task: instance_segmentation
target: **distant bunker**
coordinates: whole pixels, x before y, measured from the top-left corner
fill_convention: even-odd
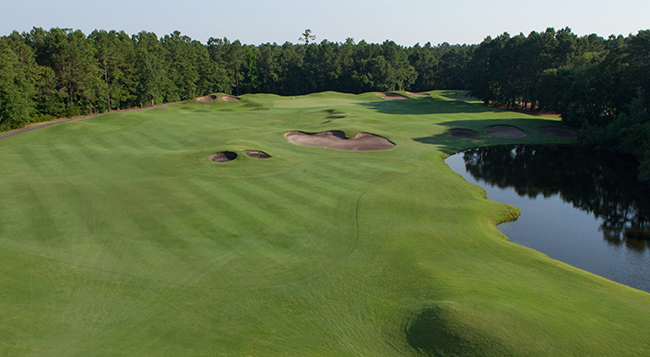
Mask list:
[[[219,100],[218,96],[216,95],[207,95],[209,96],[200,97],[196,98],[197,101],[203,103],[207,103],[218,102]],[[223,95],[221,99],[221,100],[230,102],[234,102],[239,101],[239,98],[233,97],[227,95]]]
[[[422,93],[408,92],[409,91],[405,92],[409,95],[417,97],[429,97],[430,95],[426,93]]]
[[[568,129],[551,126],[547,126],[545,127],[540,127],[539,130],[542,134],[549,136],[558,137],[562,137],[573,138],[577,137],[577,133],[575,131]]]
[[[495,125],[485,128],[484,131],[485,133],[507,139],[517,139],[526,137],[526,133],[522,130],[514,126],[508,125]]]
[[[205,103],[214,102],[218,100],[218,97],[215,95],[208,95],[210,96],[199,97],[195,99],[199,102]]]
[[[261,159],[267,159],[272,157],[272,156],[265,152],[257,150],[244,150],[244,153],[251,157]]]
[[[342,131],[334,131],[328,131],[317,133],[308,133],[297,131],[291,131],[284,134],[287,139],[293,144],[309,146],[315,146],[337,150],[350,151],[372,151],[392,149],[396,145],[384,137],[364,132],[362,132],[353,137],[348,139]]]
[[[397,93],[392,93],[388,92],[390,93],[377,93],[377,95],[382,97],[383,99],[394,100],[411,100],[411,98],[405,96]]]
[[[223,152],[218,152],[214,154],[209,157],[211,161],[221,163],[228,162],[233,160],[237,158],[237,154],[235,152],[227,151],[221,151]]]
[[[475,131],[470,129],[460,128],[454,128],[449,130],[449,134],[455,137],[460,138],[470,138],[474,139],[479,137],[479,134]]]

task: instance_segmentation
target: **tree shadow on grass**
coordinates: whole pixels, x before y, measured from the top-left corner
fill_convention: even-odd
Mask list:
[[[497,112],[500,111],[480,104],[474,103],[470,103],[463,101],[453,101],[432,97],[423,97],[410,100],[387,100],[357,103],[357,104],[385,114],[412,115],[435,114],[466,113]]]
[[[575,143],[575,140],[570,138],[559,138],[547,136],[539,132],[539,127],[551,126],[564,128],[565,126],[559,122],[545,119],[525,118],[519,119],[472,120],[461,120],[438,123],[436,124],[447,128],[443,133],[436,134],[429,136],[418,137],[411,139],[424,144],[437,145],[445,153],[450,155],[463,150],[480,147],[501,145],[518,144],[568,144]],[[519,139],[508,139],[485,133],[484,129],[493,125],[510,125],[521,129],[527,133],[526,137]],[[461,138],[452,136],[448,131],[455,128],[469,129],[474,131],[478,134],[478,138]]]

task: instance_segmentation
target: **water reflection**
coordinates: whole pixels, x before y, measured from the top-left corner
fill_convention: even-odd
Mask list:
[[[573,147],[551,146],[510,146],[506,147],[493,147],[464,151],[463,156],[466,170],[477,180],[503,189],[511,186],[519,196],[534,198],[540,196],[547,197],[558,195],[564,201],[581,210],[591,213],[602,222],[599,229],[608,244],[625,247],[641,252],[650,248],[650,187],[637,180],[637,162],[630,156],[607,153],[597,153]]]
[[[648,232],[650,227],[650,188],[636,181],[636,162],[630,157],[601,153],[596,153],[570,147],[528,146],[494,147],[467,151],[450,156],[445,161],[453,171],[461,175],[468,181],[485,189],[488,199],[506,203],[521,208],[521,214],[516,221],[497,226],[512,242],[535,249],[553,258],[620,283],[650,292],[650,241]]]

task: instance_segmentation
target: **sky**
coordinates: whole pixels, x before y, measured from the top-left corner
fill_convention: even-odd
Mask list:
[[[548,0],[535,2],[503,0],[488,1],[384,0],[338,0],[320,1],[270,0],[222,1],[195,0],[186,2],[175,0],[117,0],[102,2],[74,0],[32,0],[28,2],[1,0],[7,4],[0,4],[0,35],[7,35],[14,31],[23,32],[39,26],[47,30],[53,27],[79,29],[87,35],[95,29],[122,30],[131,35],[144,30],[155,33],[160,37],[176,30],[205,44],[210,37],[236,39],[246,44],[298,42],[299,37],[308,27],[319,41],[343,42],[348,38],[374,43],[391,40],[406,47],[429,42],[435,45],[445,42],[452,44],[478,44],[488,35],[494,37],[507,31],[512,35],[534,31],[543,32],[547,27],[560,28],[569,27],[580,36],[595,33],[601,36],[635,34],[642,29],[650,29],[650,0],[595,1],[591,0]]]

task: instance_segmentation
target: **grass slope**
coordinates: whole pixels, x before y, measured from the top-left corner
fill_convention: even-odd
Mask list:
[[[495,110],[453,98],[453,92],[433,92],[431,97],[402,101],[384,101],[373,93],[354,95],[327,92],[292,98],[267,95],[244,95],[241,102],[187,103],[138,112],[110,114],[37,130],[0,140],[0,354],[41,356],[194,355],[312,355],[333,356],[436,355],[647,355],[650,351],[650,295],[594,276],[507,241],[493,225],[518,210],[483,198],[485,193],[449,170],[442,158],[462,148],[511,143],[570,143],[569,139],[549,138],[536,131],[553,120]],[[350,137],[363,130],[386,137],[398,146],[387,151],[347,152],[289,144],[282,134],[290,130],[313,132],[342,129]],[[525,139],[507,140],[482,133],[486,125],[515,124],[529,133]],[[457,139],[445,133],[455,126],[479,131],[479,139]],[[223,149],[238,152],[238,159],[222,164],[211,162],[208,156]],[[243,149],[261,150],[274,156],[266,161],[245,156]]]

